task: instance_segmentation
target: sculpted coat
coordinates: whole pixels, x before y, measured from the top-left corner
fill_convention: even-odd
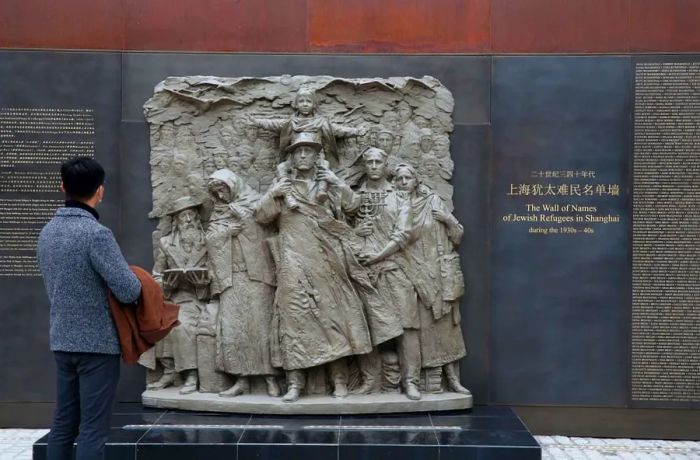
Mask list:
[[[355,209],[359,204],[348,187],[330,187],[327,201],[322,205],[316,199],[319,188],[319,180],[301,181],[291,174],[292,196],[299,202],[299,208],[291,210],[285,205],[284,200],[269,193],[263,197],[256,219],[262,223],[277,222],[279,233],[277,237],[278,259],[278,286],[276,298],[280,321],[275,327],[279,330],[280,350],[279,365],[286,370],[304,369],[330,362],[346,356],[371,352],[371,340],[364,312],[364,301],[377,302],[376,293],[365,270],[354,257],[349,242],[355,238],[352,229],[338,218],[345,211]]]
[[[219,312],[217,324],[217,359],[219,369],[227,373],[240,376],[273,374],[270,327],[272,323],[272,310],[275,280],[274,269],[265,240],[267,233],[254,219],[254,212],[260,197],[239,176],[228,170],[218,170],[210,178],[210,182],[220,182],[228,188],[230,202],[221,201],[214,204],[207,231],[207,243],[210,255],[209,264],[212,275],[212,293],[219,296]]]

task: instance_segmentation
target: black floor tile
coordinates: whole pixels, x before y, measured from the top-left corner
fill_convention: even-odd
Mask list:
[[[440,460],[541,460],[541,450],[537,448],[496,447],[488,446],[471,447],[457,446],[447,447],[441,446],[439,450],[440,456]]]
[[[237,456],[237,446],[234,444],[146,444],[136,446],[136,460],[236,460]]]
[[[239,444],[238,449],[238,460],[337,460],[338,456],[338,445],[324,445],[294,444]]]
[[[460,427],[465,430],[486,430],[509,431],[527,431],[527,429],[521,421],[516,417],[494,417],[482,416],[460,415],[445,415],[431,414],[431,419],[436,431],[440,431],[440,427]]]
[[[246,444],[274,444],[278,445],[282,444],[311,445],[338,445],[339,438],[337,429],[292,429],[246,429],[239,442],[239,446]]]
[[[225,428],[211,428],[207,429],[203,428],[199,429],[189,428],[152,428],[138,441],[138,447],[145,445],[161,445],[170,444],[174,445],[183,444],[227,444],[236,445],[240,439],[243,432],[242,428],[229,429]]]
[[[399,414],[355,415],[343,415],[340,422],[342,427],[356,427],[363,426],[380,428],[390,426],[404,427],[413,426],[424,428],[431,428],[432,424],[428,414],[420,414],[412,413],[410,414]]]
[[[437,437],[441,446],[492,446],[515,447],[539,447],[536,441],[530,433],[526,431],[501,431],[479,430],[467,430],[454,432],[442,431],[437,431]]]
[[[105,449],[105,460],[121,460],[134,458],[136,442],[146,431],[145,429],[139,430],[124,430],[112,428],[109,434]],[[48,433],[33,444],[33,460],[45,460],[47,455],[47,451]]]
[[[200,425],[204,426],[219,425],[244,426],[248,424],[251,418],[251,415],[210,413],[190,413],[180,411],[176,412],[169,412],[161,417],[158,421],[156,425]]]
[[[250,422],[251,425],[280,425],[289,428],[319,425],[338,426],[340,423],[341,415],[330,415],[326,416],[322,415],[299,415],[293,416],[271,415],[252,415]]]
[[[341,430],[339,441],[341,445],[374,445],[397,446],[423,446],[438,445],[438,440],[434,431],[430,430],[424,431],[410,431],[397,429],[395,430],[357,430],[349,431]]]
[[[338,460],[439,460],[439,450],[437,446],[422,445],[417,446],[378,445],[340,445],[339,450]]]

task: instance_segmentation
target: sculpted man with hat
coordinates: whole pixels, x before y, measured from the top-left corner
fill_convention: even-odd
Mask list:
[[[148,389],[160,389],[174,385],[176,373],[181,373],[185,381],[179,393],[184,394],[195,392],[198,387],[196,329],[202,309],[208,296],[209,276],[206,268],[207,256],[205,236],[199,214],[200,201],[190,196],[185,196],[174,201],[168,213],[172,218],[173,224],[172,232],[160,239],[153,269],[154,278],[162,284],[166,299],[180,305],[179,321],[180,325],[174,328],[167,337],[156,345],[155,356],[164,369],[162,377],[156,382],[149,385]],[[146,365],[146,361],[142,358],[142,363]]]
[[[359,205],[358,196],[331,171],[316,161],[322,146],[315,134],[303,132],[295,135],[287,150],[291,158],[291,173],[288,177],[278,178],[262,199],[256,218],[262,224],[277,224],[278,230],[275,259],[277,264],[276,321],[273,325],[273,332],[279,336],[279,355],[277,364],[287,372],[288,388],[283,400],[287,402],[297,401],[305,386],[305,369],[327,364],[335,397],[347,396],[348,373],[345,357],[369,353],[372,347],[368,325],[364,312],[366,305],[379,303],[377,294],[372,286],[367,273],[355,257],[352,242],[357,238],[352,228],[344,222],[344,213],[355,211]],[[321,181],[328,183],[328,199],[321,203],[318,198]],[[293,208],[289,207],[284,198],[290,194],[299,205]]]

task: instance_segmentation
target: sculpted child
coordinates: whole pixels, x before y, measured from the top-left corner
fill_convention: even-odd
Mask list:
[[[249,117],[249,121],[256,126],[275,132],[279,135],[279,145],[281,157],[286,159],[277,166],[277,175],[278,179],[288,178],[292,168],[291,160],[286,158],[286,151],[292,142],[292,138],[300,133],[310,133],[320,140],[322,147],[318,154],[317,165],[326,168],[336,169],[338,161],[338,150],[336,142],[336,138],[365,135],[367,131],[365,127],[357,128],[348,127],[333,123],[326,117],[317,113],[317,103],[314,90],[302,87],[297,93],[292,107],[296,110],[291,118],[284,120],[268,120]],[[328,199],[327,189],[329,184],[322,180],[317,198],[322,203]],[[285,196],[285,202],[290,209],[295,209],[298,205],[292,196]],[[330,162],[326,158],[327,154]]]

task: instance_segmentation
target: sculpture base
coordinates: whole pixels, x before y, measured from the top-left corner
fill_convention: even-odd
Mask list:
[[[113,415],[105,452],[105,460],[190,460],[195,459],[218,460],[289,460],[308,459],[359,460],[363,459],[382,460],[412,459],[431,460],[541,460],[540,446],[510,408],[479,406],[467,411],[451,411],[447,413],[289,416],[197,413],[144,408],[136,404],[119,404]],[[46,460],[47,435],[34,444],[34,460]]]
[[[168,409],[237,413],[286,415],[303,414],[358,414],[381,413],[418,412],[470,409],[473,405],[472,396],[448,392],[437,394],[426,394],[418,401],[408,400],[404,394],[385,393],[366,395],[351,395],[342,399],[321,395],[304,396],[294,403],[284,403],[281,399],[259,394],[237,396],[232,398],[221,397],[214,393],[195,393],[187,395],[179,394],[178,388],[169,388],[162,390],[147,390],[141,395],[144,406]]]

